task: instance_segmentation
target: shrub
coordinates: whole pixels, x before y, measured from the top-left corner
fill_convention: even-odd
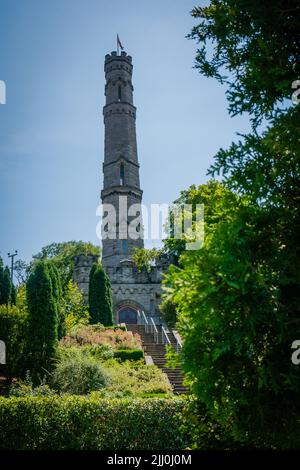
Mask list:
[[[206,406],[194,395],[190,395],[186,397],[181,417],[182,426],[181,430],[187,435],[193,449],[210,450],[219,450],[226,449],[235,450],[245,448],[242,443],[233,439],[230,430],[231,423],[229,421],[227,429],[220,425],[209,412]]]
[[[111,325],[109,326],[105,326],[104,329],[107,329],[116,331],[120,330],[123,331],[127,331],[127,327],[126,325],[122,325],[114,326],[116,325]]]
[[[121,361],[125,361],[127,360],[132,361],[136,361],[144,358],[144,353],[142,350],[138,349],[134,349],[130,350],[131,349],[126,350],[122,349],[118,349],[120,350],[116,350],[114,354],[114,357],[120,359]]]
[[[8,376],[23,376],[26,370],[24,362],[25,354],[28,323],[28,316],[26,311],[14,306],[0,305],[0,339],[4,341],[6,345],[6,372]]]
[[[114,351],[111,346],[104,344],[100,344],[92,345],[88,344],[81,346],[77,345],[65,346],[59,346],[57,352],[57,356],[59,359],[66,356],[71,357],[71,356],[80,354],[80,355],[92,357],[100,361],[104,360],[112,359],[114,356]]]
[[[14,450],[30,449],[51,450],[62,449],[115,450],[139,450],[144,449],[175,450],[185,448],[188,444],[180,429],[180,422],[179,417],[184,401],[180,399],[129,399],[101,399],[69,396],[67,397],[44,397],[0,398],[0,448]]]
[[[113,359],[104,364],[105,369],[110,377],[110,384],[99,392],[94,392],[103,397],[116,396],[131,396],[135,397],[148,396],[155,394],[172,394],[172,388],[165,374],[156,366],[146,366],[144,363],[135,361],[128,361],[120,364],[117,360]]]
[[[80,395],[87,394],[94,390],[99,390],[104,387],[109,383],[109,376],[103,369],[100,363],[95,358],[80,353],[76,354],[62,357],[59,362],[57,362],[56,367],[51,375],[51,381],[53,388],[62,393],[78,394]]]
[[[56,395],[55,391],[50,388],[50,386],[43,381],[41,384],[34,388],[31,378],[27,373],[25,380],[19,380],[13,383],[9,391],[9,396],[14,397],[36,396],[41,397],[47,397]]]
[[[74,346],[78,345],[80,346],[88,344],[99,344],[108,345],[115,349],[141,349],[141,339],[139,335],[120,329],[110,328],[106,328],[100,324],[93,325],[81,326],[74,330],[61,340],[60,344],[63,346]]]

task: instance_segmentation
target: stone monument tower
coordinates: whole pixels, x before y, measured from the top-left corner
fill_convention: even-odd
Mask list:
[[[161,268],[156,266],[151,268],[150,272],[138,272],[132,260],[132,251],[133,247],[143,248],[143,230],[140,206],[142,199],[142,191],[140,187],[136,132],[136,109],[133,103],[132,66],[132,57],[125,52],[118,55],[116,51],[106,55],[104,68],[106,81],[105,90],[106,101],[103,111],[105,130],[104,160],[103,167],[104,181],[101,196],[104,212],[102,231],[102,263],[111,280],[113,295],[115,322],[136,323],[140,320],[138,310],[143,310],[146,316],[152,317],[156,323],[160,323],[158,306],[160,302],[161,286]],[[108,203],[114,208],[116,216],[114,224],[108,224],[105,217]],[[115,236],[107,236],[113,226]]]
[[[143,247],[142,226],[142,220],[140,206],[142,199],[142,192],[140,188],[139,169],[135,121],[136,117],[136,109],[133,104],[132,65],[132,57],[123,52],[119,56],[115,51],[105,56],[105,72],[106,82],[105,89],[106,103],[103,110],[105,129],[105,141],[103,171],[104,175],[104,184],[101,194],[102,204],[111,204],[115,209],[116,213],[115,236],[108,238],[103,237],[102,244],[102,262],[104,267],[118,267],[121,261],[130,257],[133,247]],[[138,219],[135,228],[136,233],[133,239],[129,234],[129,224],[134,219]],[[128,216],[128,209],[135,203],[135,215]],[[104,231],[109,230],[109,226],[103,227]]]

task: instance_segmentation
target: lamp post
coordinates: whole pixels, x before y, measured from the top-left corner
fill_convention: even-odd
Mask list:
[[[15,256],[19,255],[18,254],[18,252],[16,249],[15,252],[13,254],[9,253],[8,252],[8,257],[11,258],[11,280],[13,283],[13,278],[14,264],[14,260]]]

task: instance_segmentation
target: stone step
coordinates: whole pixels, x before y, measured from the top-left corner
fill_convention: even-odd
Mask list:
[[[165,344],[155,342],[154,334],[145,331],[145,327],[142,325],[127,325],[127,330],[140,335],[143,349],[146,354],[152,358],[154,364],[162,370],[166,374],[171,385],[174,393],[179,395],[187,393],[187,389],[183,385],[183,375],[181,369],[178,367],[174,368],[166,367],[167,362],[166,355],[166,348]],[[176,348],[176,341],[173,334],[170,332],[168,336],[172,345],[175,350]],[[161,332],[161,327],[157,326],[158,331]]]

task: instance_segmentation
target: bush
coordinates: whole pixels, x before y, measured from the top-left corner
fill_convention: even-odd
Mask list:
[[[107,328],[100,324],[93,325],[89,325],[77,327],[60,341],[61,346],[80,346],[89,344],[92,345],[106,345],[110,346],[114,349],[142,349],[141,344],[141,337],[137,334],[133,334],[130,332],[122,330],[124,329]]]
[[[140,400],[116,399],[101,399],[69,396],[45,398],[36,397],[8,398],[0,398],[0,448],[14,450],[32,449],[37,450],[76,449],[85,450],[139,450],[143,449],[154,450],[175,450],[185,448],[188,444],[180,429],[179,416],[183,406],[184,399],[144,399]]]
[[[45,379],[42,380],[38,386],[34,387],[32,378],[31,377],[29,371],[27,371],[24,380],[18,379],[20,380],[14,380],[10,387],[9,392],[9,396],[14,397],[38,396],[40,397],[51,396],[56,395],[55,391],[50,388]]]
[[[87,344],[83,346],[76,345],[74,346],[59,346],[57,352],[57,357],[60,359],[66,356],[71,357],[79,354],[83,356],[89,356],[96,359],[100,361],[105,361],[114,357],[114,351],[112,347],[108,345],[104,344],[97,344],[93,345]]]
[[[122,331],[127,331],[127,327],[126,325],[122,325],[114,326],[116,325],[112,325],[104,327],[104,329],[109,329],[109,330],[113,329],[115,331],[121,330]]]
[[[247,447],[240,442],[234,440],[231,436],[230,428],[231,424],[229,421],[227,429],[220,425],[209,412],[206,406],[194,395],[189,395],[186,398],[181,417],[182,426],[181,429],[188,438],[191,444],[191,448],[205,450],[220,450],[224,449],[237,450]]]
[[[110,360],[105,363],[104,367],[110,377],[110,384],[99,392],[95,392],[98,396],[105,397],[109,397],[130,396],[135,397],[150,396],[154,394],[172,394],[172,388],[165,374],[156,366],[148,366],[141,362],[133,361],[132,362],[128,361],[121,364],[116,360]]]
[[[125,361],[127,360],[132,361],[136,361],[144,358],[144,353],[142,350],[138,349],[134,349],[130,350],[131,349],[126,350],[121,349],[117,350],[116,350],[114,354],[114,357],[120,359],[121,361]]]
[[[61,393],[79,394],[80,395],[89,393],[94,390],[99,390],[109,384],[109,378],[107,373],[103,369],[100,363],[95,358],[79,353],[75,355],[74,350],[72,355],[62,357],[51,375],[51,382],[54,389]]]

